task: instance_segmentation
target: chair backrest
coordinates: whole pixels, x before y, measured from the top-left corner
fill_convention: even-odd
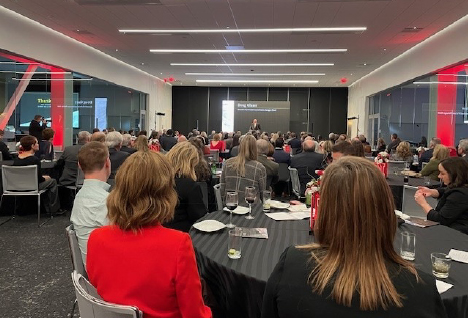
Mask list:
[[[291,181],[290,180],[290,173],[288,167],[289,167],[287,163],[279,163],[278,178],[279,176],[278,181],[287,182]]]
[[[422,165],[422,169],[424,169],[424,167],[429,163],[427,162],[423,162]]]
[[[10,191],[14,191],[18,192],[22,191],[25,192],[38,193],[37,165],[21,166],[10,166],[2,165],[2,184],[4,193]]]
[[[66,232],[70,250],[73,269],[82,276],[87,277],[87,273],[84,265],[76,234],[73,224],[71,224],[66,228]]]
[[[219,162],[219,150],[217,149],[210,149],[210,155],[214,158],[212,159],[216,162]]]
[[[299,198],[301,197],[301,187],[298,172],[299,171],[295,168],[288,167],[290,175],[290,179],[291,179],[293,193]]]
[[[406,162],[404,161],[388,161],[388,173],[394,173],[394,171],[398,171],[399,172],[404,170],[405,168]]]
[[[3,155],[0,151],[0,161],[3,161]]]
[[[221,195],[220,184],[218,184],[213,187],[214,188],[215,198],[216,196],[217,209],[218,211],[222,211],[223,207],[222,197]]]
[[[414,196],[418,188],[413,186],[404,185],[403,189],[402,208],[402,212],[410,216],[415,217],[426,219],[426,214],[420,206],[415,202]],[[430,197],[426,197],[426,200],[431,207],[435,208],[437,205],[437,199]]]
[[[199,183],[202,193],[203,201],[205,205],[205,208],[208,209],[208,187],[206,182],[197,182],[198,185]]]
[[[81,318],[142,318],[143,316],[142,312],[135,306],[127,306],[114,304],[104,301],[97,293],[96,289],[81,275],[74,270],[72,274],[72,279],[74,286],[80,314]]]
[[[63,153],[63,151],[54,151],[54,158],[55,160],[59,160]]]
[[[81,168],[79,166],[78,168],[77,172],[77,176],[76,180],[75,185],[77,188],[81,188],[83,186],[84,180],[84,174]]]

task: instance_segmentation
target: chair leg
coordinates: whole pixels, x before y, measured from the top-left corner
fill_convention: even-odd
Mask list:
[[[75,300],[72,307],[71,311],[68,316],[68,317],[73,318],[77,303],[77,299],[75,299]]]
[[[39,227],[41,226],[40,221],[40,212],[41,214],[40,207],[40,195],[38,195],[38,227]]]

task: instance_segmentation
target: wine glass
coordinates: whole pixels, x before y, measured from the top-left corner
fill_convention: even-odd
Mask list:
[[[236,225],[232,224],[232,211],[236,209],[238,205],[238,193],[236,192],[227,192],[226,195],[226,205],[229,210],[230,210],[230,214],[229,223],[227,224],[226,225],[227,228],[234,228],[235,226]]]
[[[255,187],[249,186],[245,188],[245,198],[246,202],[249,204],[249,215],[248,215],[244,218],[249,219],[254,219],[254,218],[251,214],[251,204],[254,203],[256,196],[256,191]]]

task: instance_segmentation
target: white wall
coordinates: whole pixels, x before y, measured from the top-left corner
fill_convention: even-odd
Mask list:
[[[413,79],[464,60],[468,58],[467,32],[468,28],[468,16],[466,16],[451,25],[407,51],[393,60],[360,79],[351,85],[349,89],[348,104],[348,117],[359,116],[359,128],[353,120],[352,134],[355,134],[358,128],[360,133],[364,133],[369,135],[365,128],[367,122],[366,113],[366,97],[391,87],[396,86]]]
[[[163,123],[165,128],[171,125],[172,117],[172,86],[165,83],[160,79],[75,40],[5,8],[0,6],[0,49],[5,50],[49,64],[64,68],[149,94],[149,105],[147,105],[147,129],[154,129],[154,112],[166,112]]]

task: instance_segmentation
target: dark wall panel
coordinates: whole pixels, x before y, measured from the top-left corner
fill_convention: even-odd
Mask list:
[[[200,130],[207,130],[208,106],[208,87],[173,87],[173,107],[172,111],[173,119],[173,128],[180,131],[184,134],[188,134],[193,129],[197,127],[197,119],[198,121],[198,126]]]
[[[220,131],[222,127],[222,101],[227,100],[228,92],[228,88],[224,87],[211,87],[209,90],[210,94],[209,95],[209,124],[208,131],[211,132],[211,130]]]
[[[330,124],[329,125],[330,119],[329,113],[330,103],[331,88],[315,88],[311,89],[310,96],[310,122],[313,128],[314,129],[310,129],[314,135],[320,135],[324,136],[329,134]],[[344,128],[346,129],[346,125]]]
[[[267,100],[272,101],[288,101],[288,96],[290,103],[290,119],[289,124],[290,130],[298,133],[302,131],[309,131],[316,135],[327,136],[330,132],[341,133],[346,133],[346,125],[348,88],[290,88],[288,93],[288,88],[278,87],[273,88],[263,87],[235,87],[229,88],[229,95],[227,87],[173,87],[173,128],[187,133],[196,126],[196,120],[199,119],[199,130],[205,130],[209,133],[213,130],[220,131],[222,127],[222,101],[227,99],[257,101]],[[310,118],[309,127],[307,125],[308,117]]]
[[[345,133],[346,135],[347,123],[347,116],[348,94],[348,88],[331,88],[330,107],[330,127],[329,132],[340,133],[338,134]]]

